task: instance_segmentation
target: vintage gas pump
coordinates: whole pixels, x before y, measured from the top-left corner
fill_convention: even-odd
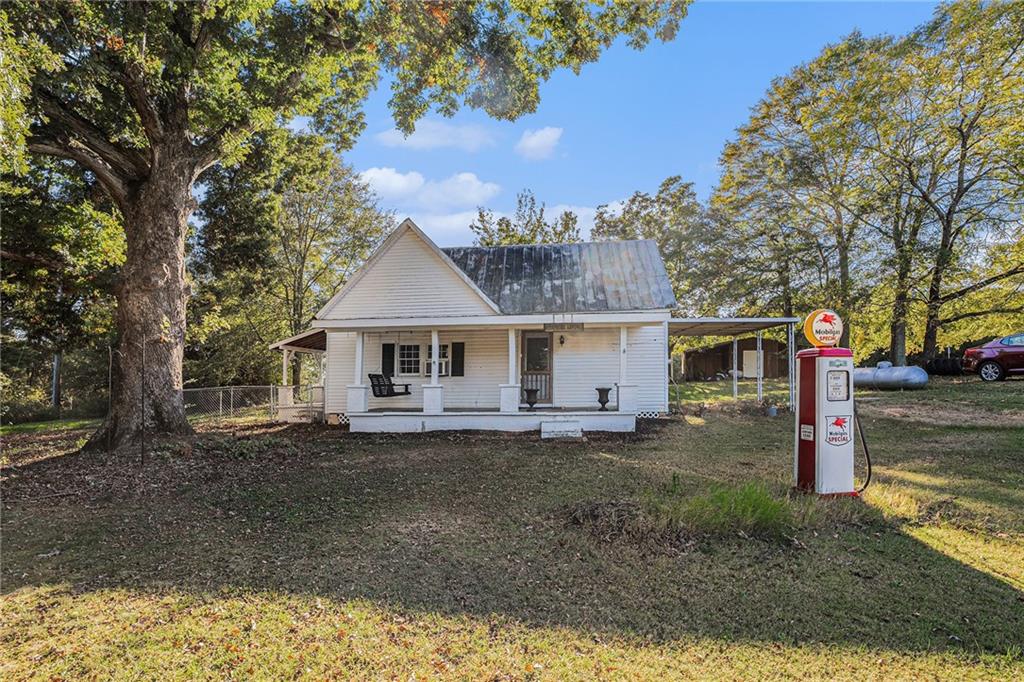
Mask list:
[[[855,418],[852,381],[853,361],[851,350],[837,347],[843,331],[842,319],[832,310],[816,310],[809,315],[804,324],[804,334],[815,347],[796,353],[797,394],[795,426],[794,475],[797,489],[829,496],[857,495],[854,485],[854,442],[853,433]]]

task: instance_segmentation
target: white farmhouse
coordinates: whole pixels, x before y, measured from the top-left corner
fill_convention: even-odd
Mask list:
[[[549,245],[439,248],[410,220],[405,220],[315,317],[308,331],[271,346],[284,352],[284,379],[292,352],[324,354],[325,374],[322,396],[317,395],[315,405],[304,405],[285,389],[277,407],[282,420],[307,415],[309,406],[330,423],[347,423],[353,432],[402,432],[463,429],[565,433],[634,430],[637,416],[653,416],[668,411],[668,324],[676,300],[654,241],[626,241]]]

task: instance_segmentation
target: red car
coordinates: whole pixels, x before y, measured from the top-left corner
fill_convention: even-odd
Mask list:
[[[976,372],[983,381],[997,381],[1004,380],[1007,376],[1017,374],[1024,374],[1024,332],[1004,337],[995,339],[979,347],[970,348],[965,351],[962,364],[965,371]]]

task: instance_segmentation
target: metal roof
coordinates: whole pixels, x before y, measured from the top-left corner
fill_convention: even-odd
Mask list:
[[[757,331],[793,323],[801,323],[801,318],[791,317],[767,318],[709,318],[674,318],[669,321],[669,334],[675,336],[733,336]]]
[[[674,308],[676,301],[656,243],[650,240],[630,240],[565,244],[480,247],[451,247],[441,249],[505,314],[558,313],[651,310]]]
[[[270,346],[270,350],[292,350],[298,352],[320,352],[326,350],[326,332],[322,329],[309,329],[293,336],[276,342]]]

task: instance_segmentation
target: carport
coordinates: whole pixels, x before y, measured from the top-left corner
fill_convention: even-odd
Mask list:
[[[732,367],[733,397],[737,399],[739,394],[738,379],[738,353],[737,340],[739,336],[756,333],[757,362],[756,381],[758,402],[763,400],[762,338],[764,330],[782,326],[787,326],[788,383],[789,393],[788,405],[790,410],[794,410],[795,400],[795,327],[802,319],[794,317],[704,317],[700,318],[672,318],[668,323],[669,336],[732,336]]]

